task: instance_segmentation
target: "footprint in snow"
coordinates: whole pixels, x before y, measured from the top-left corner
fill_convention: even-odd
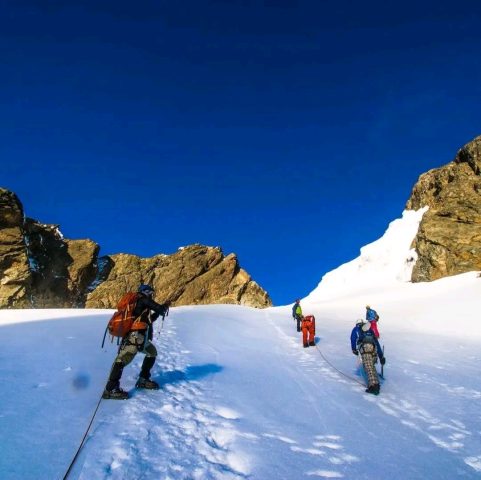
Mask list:
[[[342,437],[337,435],[316,435],[316,439],[313,443],[314,447],[328,449],[329,457],[328,459],[331,464],[335,465],[339,465],[348,464],[360,461],[358,457],[342,451],[344,448],[340,442],[342,439]]]
[[[310,476],[315,476],[323,478],[341,478],[345,477],[341,473],[333,471],[323,470],[312,470],[314,471],[309,471],[305,473]]]
[[[235,420],[239,418],[239,414],[233,410],[229,408],[225,407],[216,407],[214,410],[220,417],[231,420]]]
[[[297,444],[297,442],[296,441],[289,438],[281,435],[265,433],[265,434],[261,435],[266,438],[271,438],[276,439],[284,443],[289,444]]]
[[[413,429],[423,433],[437,446],[451,452],[458,452],[465,444],[461,442],[466,436],[471,434],[462,423],[455,420],[447,422],[443,422],[438,418],[432,415],[428,411],[409,401],[405,400],[401,400],[391,395],[386,395],[375,403],[387,414],[400,419],[403,424]]]
[[[477,455],[479,456],[473,456],[465,458],[464,461],[465,463],[476,471],[481,473],[481,455]]]

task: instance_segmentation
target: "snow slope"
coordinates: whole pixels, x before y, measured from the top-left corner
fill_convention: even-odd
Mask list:
[[[69,477],[73,479],[253,479],[258,480],[316,478],[374,479],[473,479],[481,477],[481,389],[479,382],[481,330],[478,317],[481,309],[481,280],[475,272],[416,286],[406,282],[404,258],[409,258],[409,233],[422,214],[405,213],[403,219],[393,222],[383,238],[364,248],[360,257],[327,275],[316,290],[302,302],[304,312],[316,315],[318,345],[304,350],[290,314],[290,306],[259,310],[236,306],[174,307],[162,326],[159,322],[155,339],[160,354],[152,376],[163,385],[160,391],[137,391],[133,389],[143,355],[126,368],[121,385],[133,392],[129,401],[102,401],[87,440]],[[109,311],[67,310],[18,311],[0,310],[0,329],[4,343],[0,356],[0,443],[0,479],[62,479],[78,447],[100,397],[116,348],[114,344],[99,349]],[[366,302],[379,311],[381,339],[386,348],[386,378],[378,398],[365,393],[357,360],[350,351],[349,336],[355,320],[363,315]]]

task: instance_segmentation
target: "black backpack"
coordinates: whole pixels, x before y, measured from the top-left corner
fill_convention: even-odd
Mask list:
[[[371,344],[375,345],[375,338],[374,334],[371,329],[367,332],[365,332],[361,330],[358,340],[358,344],[362,345],[365,344]]]

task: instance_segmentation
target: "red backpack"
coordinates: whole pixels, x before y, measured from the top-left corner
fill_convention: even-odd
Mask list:
[[[102,345],[103,349],[106,333],[107,335],[107,330],[111,336],[113,342],[113,337],[124,337],[132,328],[135,319],[133,311],[134,311],[139,295],[138,293],[130,292],[124,294],[117,305],[117,310],[110,319],[106,328]]]

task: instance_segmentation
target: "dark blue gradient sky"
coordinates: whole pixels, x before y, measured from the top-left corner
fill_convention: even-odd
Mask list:
[[[174,252],[178,247],[193,243],[221,246],[225,253],[237,252],[241,265],[270,293],[276,305],[285,304],[310,292],[327,272],[358,255],[360,247],[382,236],[389,222],[400,216],[418,175],[452,160],[459,147],[481,133],[481,3],[477,1],[272,1],[17,1],[1,2],[0,29],[0,185],[18,193],[28,215],[46,223],[57,223],[67,238],[90,238],[101,244],[101,254],[124,252],[144,256]]]

